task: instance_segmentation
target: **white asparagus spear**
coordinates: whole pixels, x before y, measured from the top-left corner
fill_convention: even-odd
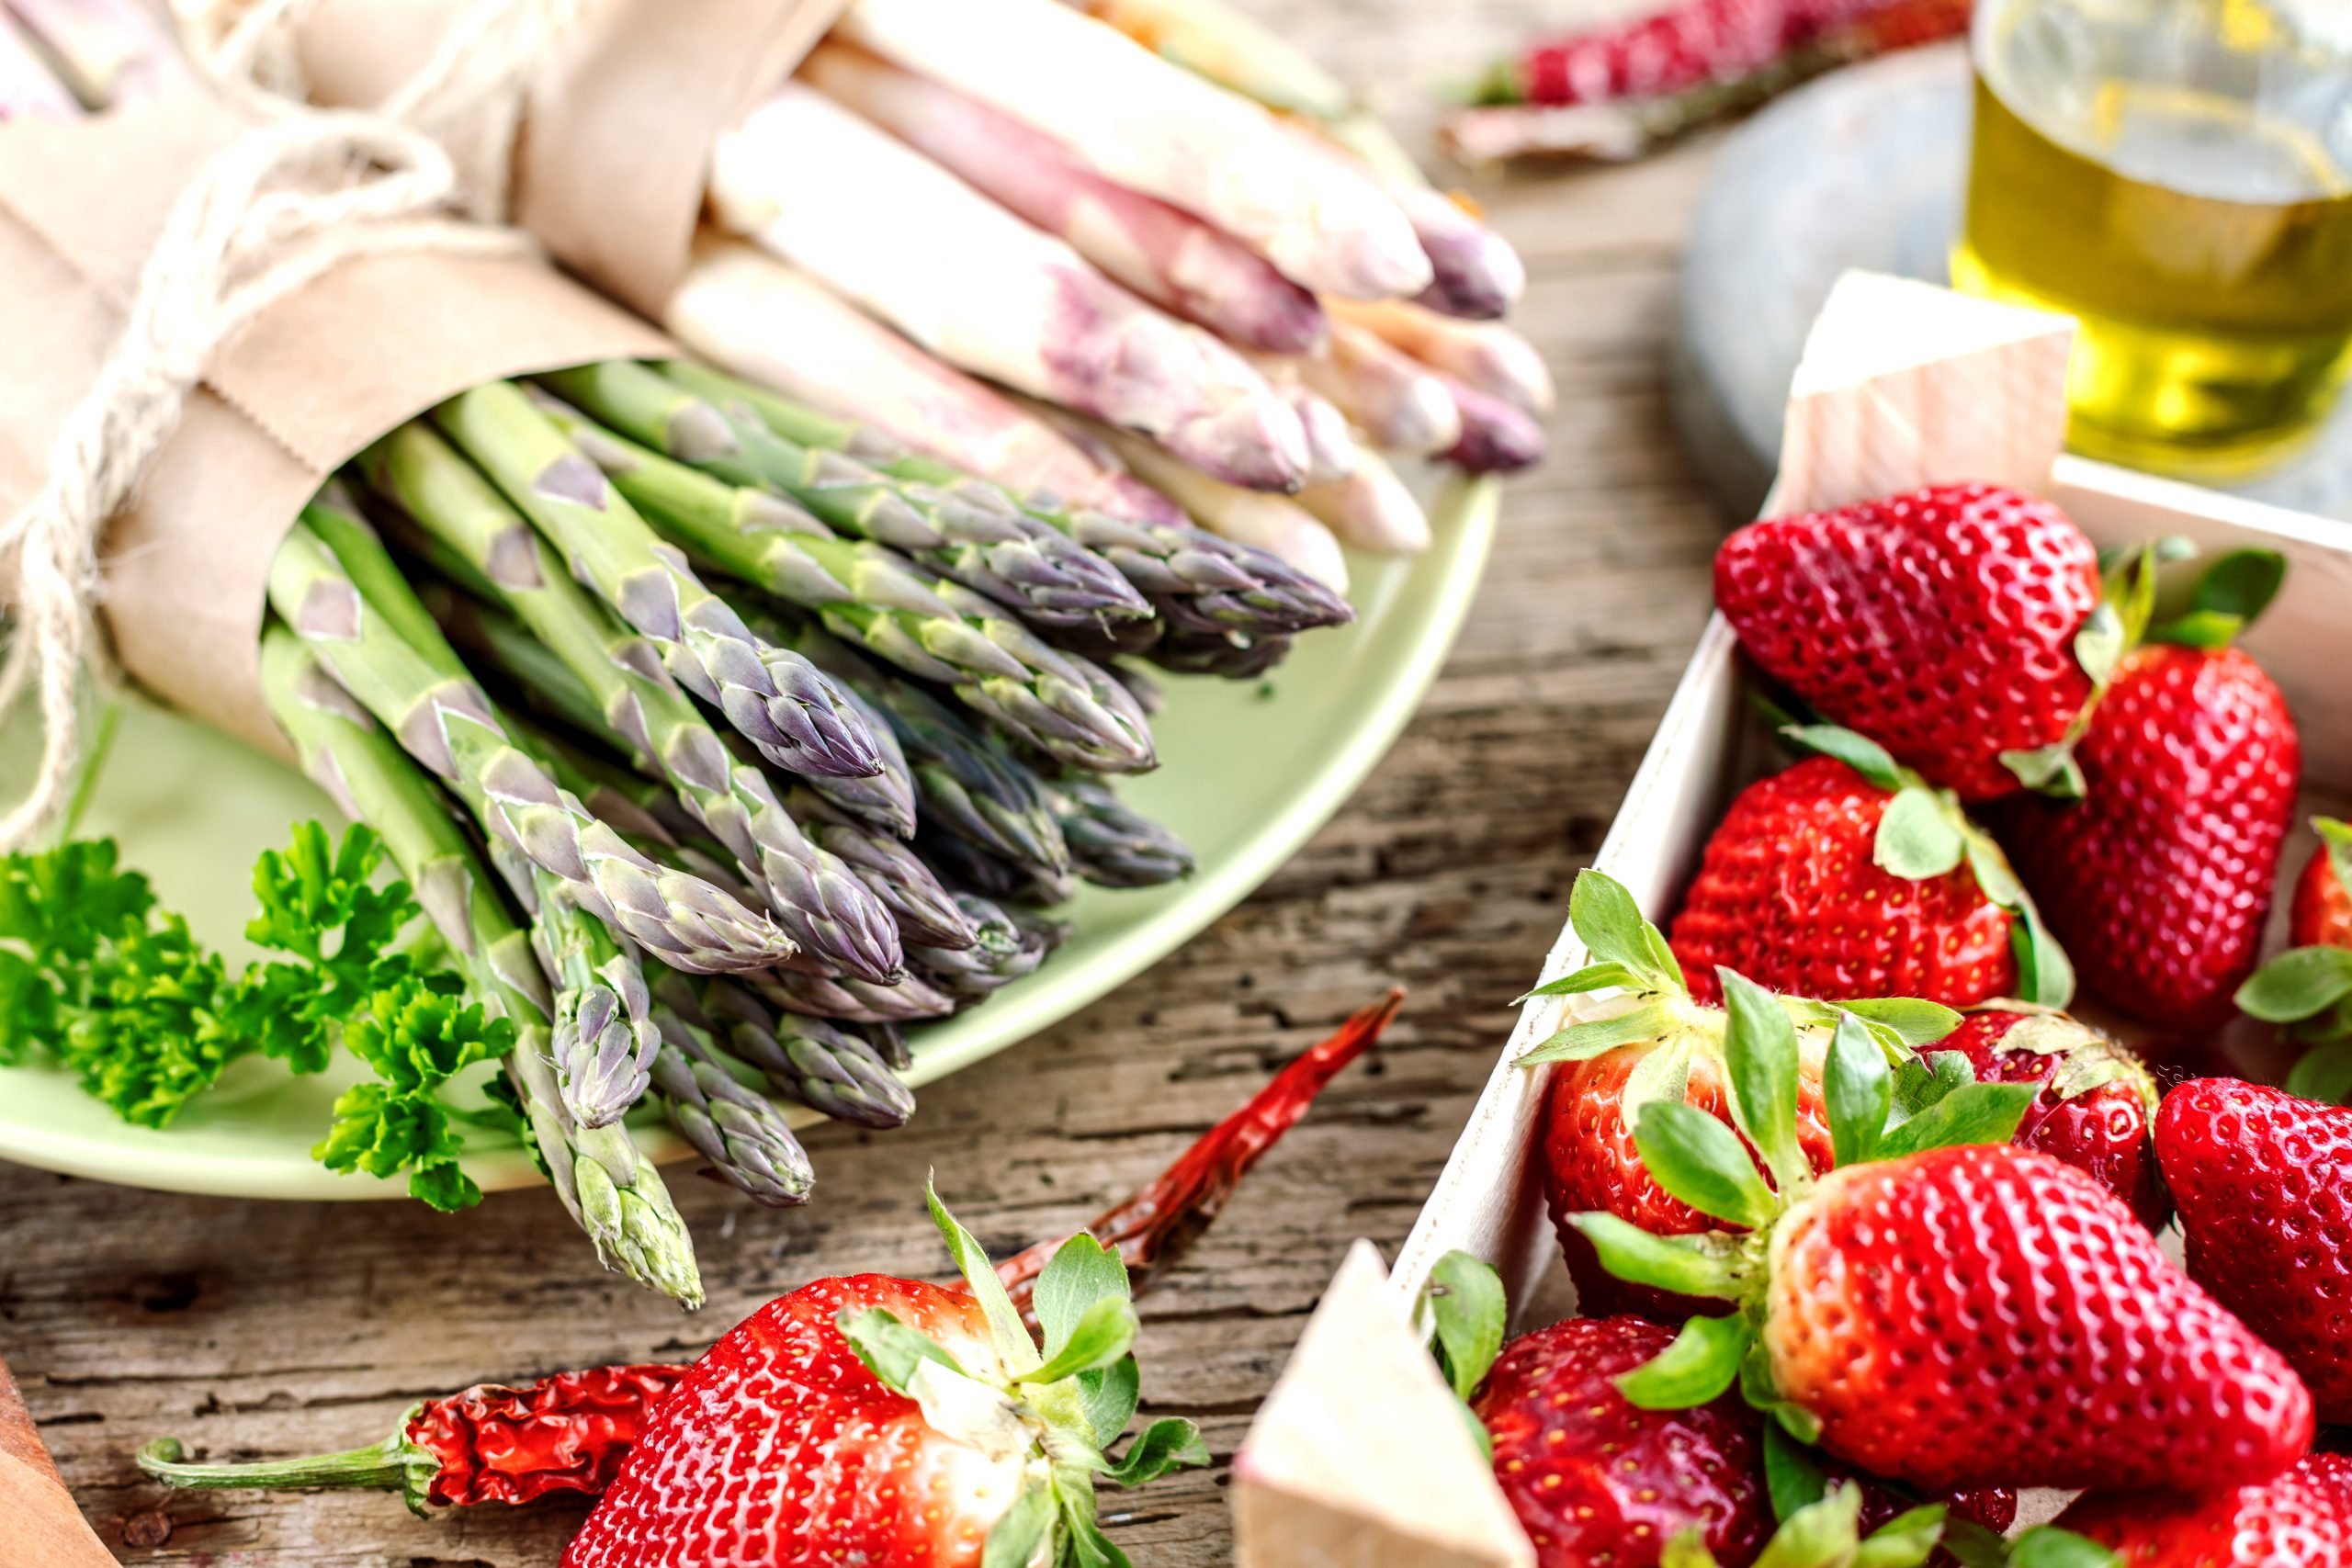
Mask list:
[[[1427,366],[1537,417],[1555,407],[1555,385],[1542,356],[1525,338],[1504,325],[1455,320],[1406,302],[1333,301],[1334,316],[1368,331]]]
[[[1292,361],[1301,380],[1337,406],[1381,449],[1421,457],[1445,451],[1460,439],[1463,425],[1456,401],[1438,375],[1369,332],[1335,319],[1325,353]]]
[[[1326,319],[1316,298],[1232,237],[1182,210],[1106,180],[1050,139],[985,104],[870,54],[841,44],[827,44],[802,64],[800,77],[934,160],[1034,226],[1063,240],[1107,276],[1153,304],[1203,325],[1238,346],[1285,354],[1311,351],[1323,338]]]
[[[804,84],[786,82],[718,141],[709,190],[720,221],[873,310],[948,363],[1160,441],[1207,473],[1244,487],[1289,491],[1305,481],[1308,456],[1297,419],[1246,362],[1209,333],[1163,314],[1102,277],[1065,243],[1029,227],[933,162]]]
[[[1356,470],[1341,480],[1307,486],[1295,499],[1299,505],[1330,527],[1342,543],[1369,551],[1395,554],[1420,553],[1430,546],[1431,533],[1427,514],[1408,487],[1380,453],[1363,449]]]
[[[1341,593],[1348,588],[1348,571],[1344,556],[1331,529],[1292,500],[1234,487],[1203,475],[1155,444],[1134,434],[1102,426],[1096,432],[1135,475],[1178,502],[1199,525],[1233,542],[1262,548]]]
[[[1155,56],[1115,30],[1049,0],[860,0],[839,26],[843,37],[980,99],[1066,145],[1108,179],[1183,209],[1252,245],[1293,280],[1318,291],[1368,299],[1417,296],[1433,281],[1433,270],[1401,208],[1375,182],[1331,159],[1316,157],[1261,107]]]
[[[83,112],[82,106],[58,79],[6,12],[0,10],[0,125],[16,118],[77,118]]]
[[[1445,460],[1473,474],[1516,472],[1542,462],[1549,442],[1543,426],[1513,405],[1453,378],[1442,378],[1461,417],[1462,436],[1444,455]]]
[[[1492,321],[1509,314],[1523,294],[1527,278],[1525,265],[1513,245],[1445,194],[1432,187],[1395,180],[1386,186],[1408,217],[1433,269],[1433,283],[1417,298],[1419,304],[1446,315],[1474,321]]]
[[[1178,525],[1184,515],[1174,503],[1122,473],[1095,463],[1069,439],[995,391],[940,363],[808,276],[743,243],[707,236],[698,245],[689,274],[666,308],[664,325],[703,358],[813,405],[857,419],[899,441],[1023,495],[1050,494],[1063,502],[1139,522]]]
[[[7,0],[6,8],[58,64],[69,91],[89,108],[103,109],[147,99],[195,79],[166,17],[141,0]]]
[[[1298,417],[1306,436],[1309,457],[1309,484],[1329,483],[1345,479],[1356,471],[1363,453],[1342,412],[1323,396],[1295,381],[1275,383],[1276,390]]]

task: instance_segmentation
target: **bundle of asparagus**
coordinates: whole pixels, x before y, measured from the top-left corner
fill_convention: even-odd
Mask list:
[[[1365,155],[1344,96],[1316,73],[1284,72],[1184,4],[1064,5],[1058,0],[856,0],[826,42],[714,148],[708,196],[714,228],[665,311],[667,326],[703,356],[1004,486],[1134,523],[1193,522],[1262,548],[1333,587],[1345,587],[1343,546],[1409,553],[1431,538],[1422,503],[1393,458],[1432,458],[1475,473],[1507,472],[1540,460],[1552,389],[1532,352],[1500,322],[1526,281],[1517,255],[1466,208]],[[1205,634],[1170,653],[1177,668],[1263,669],[1282,651],[1261,642],[1217,652]]]
[[[866,0],[844,35],[721,149],[719,203],[827,280],[715,235],[670,313],[714,361],[611,359],[470,388],[369,444],[310,502],[273,558],[260,652],[263,696],[308,771],[382,841],[440,940],[402,953],[490,1025],[320,1145],[333,1168],[412,1174],[412,1191],[447,1207],[472,1201],[449,1130],[481,1113],[431,1103],[467,1062],[498,1058],[500,1103],[605,1264],[692,1305],[701,1296],[690,1238],[628,1122],[639,1107],[664,1117],[718,1179],[769,1205],[806,1201],[816,1175],[792,1128],[806,1114],[888,1128],[911,1113],[904,1027],[975,1007],[1046,963],[1069,931],[1050,912],[1080,885],[1148,888],[1192,873],[1185,846],[1122,802],[1114,780],[1156,765],[1149,665],[1181,673],[1257,676],[1309,632],[1351,619],[1328,515],[1356,542],[1425,543],[1418,503],[1376,454],[1373,358],[1445,428],[1402,444],[1479,462],[1478,400],[1538,404],[1522,363],[1442,313],[1487,315],[1517,287],[1504,254],[1456,209],[1438,216],[1339,150],[1056,7],[992,0],[1023,38],[1077,27],[1108,73],[1067,124],[1013,113],[1034,64],[981,51],[970,82],[901,47],[925,7]],[[140,7],[1,2],[0,115],[73,115],[134,97],[176,63]],[[139,1102],[158,1125],[240,1053],[209,1037],[169,1100]],[[954,108],[972,134],[935,143],[953,174],[916,151],[929,116]],[[1175,131],[1167,155],[1111,156],[1109,140]],[[783,167],[763,155],[770,126],[815,140]],[[1268,172],[1234,188],[1193,164],[1237,158]],[[958,270],[912,264],[945,239],[965,248]],[[429,1156],[394,1123],[412,1110],[431,1128]],[[121,1007],[136,985],[119,997],[84,985],[74,1007]],[[921,347],[846,301],[846,291],[923,342]]]

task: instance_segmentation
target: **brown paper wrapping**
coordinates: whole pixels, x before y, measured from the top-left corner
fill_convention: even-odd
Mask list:
[[[538,76],[517,144],[510,180],[514,220],[543,242],[552,255],[602,290],[657,321],[686,270],[707,186],[710,152],[718,139],[803,57],[844,9],[850,0],[599,0]],[[300,36],[302,66],[318,102],[352,107],[373,107],[422,65],[462,0],[327,0],[305,20]]]
[[[353,259],[269,308],[221,350],[130,508],[115,520],[106,541],[106,618],[125,671],[161,697],[283,755],[287,749],[259,696],[256,647],[269,560],[284,530],[323,479],[370,440],[450,395],[492,379],[592,359],[671,353],[662,336],[529,258],[460,258],[420,253]],[[138,278],[176,195],[207,157],[244,126],[236,111],[191,92],[77,122],[14,122],[0,138],[0,342],[9,345],[11,375],[0,390],[0,516],[15,513],[40,490],[55,433],[113,351]]]

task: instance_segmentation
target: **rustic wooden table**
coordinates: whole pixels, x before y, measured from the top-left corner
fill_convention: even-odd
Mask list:
[[[888,1137],[830,1128],[812,1142],[826,1192],[808,1212],[776,1214],[703,1181],[673,1183],[701,1245],[710,1305],[693,1318],[596,1269],[545,1191],[509,1192],[455,1220],[405,1203],[305,1205],[169,1197],[0,1166],[0,1343],[89,1520],[126,1563],[248,1568],[545,1568],[585,1509],[561,1502],[413,1520],[388,1495],[164,1494],[138,1478],[130,1456],[150,1437],[175,1433],[214,1459],[284,1456],[376,1441],[419,1396],[588,1362],[684,1359],[770,1296],[829,1272],[937,1273],[939,1249],[919,1196],[932,1168],[992,1251],[1066,1230],[1147,1179],[1281,1063],[1395,982],[1413,999],[1375,1060],[1351,1072],[1255,1176],[1186,1264],[1142,1304],[1148,1412],[1198,1419],[1220,1463],[1139,1493],[1113,1533],[1140,1563],[1192,1568],[1230,1559],[1226,1464],[1351,1237],[1396,1247],[1432,1183],[1563,915],[1568,881],[1595,851],[1702,622],[1717,517],[1676,448],[1664,390],[1679,236],[1708,164],[1702,145],[1628,168],[1515,181],[1480,190],[1533,273],[1525,321],[1562,383],[1553,461],[1512,489],[1492,568],[1465,634],[1422,713],[1352,804],[1261,893],[1161,966],[1047,1035],[927,1092],[917,1122]],[[1603,8],[1589,0],[1251,0],[1425,142],[1426,95],[1536,25]]]

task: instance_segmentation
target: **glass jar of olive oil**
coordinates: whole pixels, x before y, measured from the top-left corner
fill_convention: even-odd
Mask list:
[[[2083,323],[2070,383],[2073,445],[2090,454],[2139,466],[2216,477],[2245,473],[2286,454],[2325,418],[2352,356],[2352,0],[1980,0],[1974,25],[1975,118],[1964,231],[1952,265],[1959,287],[1983,295],[2074,314]]]

